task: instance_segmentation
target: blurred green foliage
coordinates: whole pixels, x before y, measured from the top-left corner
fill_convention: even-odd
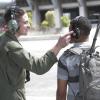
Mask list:
[[[45,29],[46,29],[50,28],[55,27],[55,22],[54,11],[50,10],[45,13],[45,18],[41,23],[41,27]],[[68,27],[70,24],[70,18],[68,16],[64,15],[60,17],[62,18],[61,19],[62,27]],[[30,11],[27,12],[29,19],[29,23],[32,27],[32,12]]]
[[[69,17],[64,15],[65,16],[61,16],[61,22],[63,27],[68,27],[70,24],[70,18]]]
[[[41,24],[42,28],[50,28],[55,26],[54,13],[54,11],[47,11],[45,14],[45,18],[42,22]]]
[[[41,25],[43,29],[45,29],[49,28],[49,26],[48,21],[44,20],[45,21],[42,21]]]
[[[32,12],[30,11],[27,12],[29,19],[29,23],[31,27],[32,25]]]
[[[46,22],[47,20],[48,22],[49,27],[54,27],[55,25],[54,15],[54,11],[47,11],[45,15]]]

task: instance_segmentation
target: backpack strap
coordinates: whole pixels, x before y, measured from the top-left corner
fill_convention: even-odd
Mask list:
[[[77,48],[70,48],[69,51],[76,55],[81,55],[83,51],[81,48],[75,47]]]
[[[72,83],[77,82],[79,82],[79,76],[72,76],[74,77],[70,76],[69,77],[69,72],[67,68],[67,66],[63,65],[61,61],[59,60],[58,64],[60,68],[62,68],[68,72],[68,82]]]
[[[72,83],[75,82],[79,82],[79,76],[71,76],[70,77],[69,72],[64,60],[68,57],[74,55],[80,55],[82,52],[83,51],[79,48],[69,48],[71,49],[67,49],[59,60],[58,63],[58,67],[59,67],[67,71],[68,73],[68,82]],[[63,57],[66,57],[64,59],[60,59]]]

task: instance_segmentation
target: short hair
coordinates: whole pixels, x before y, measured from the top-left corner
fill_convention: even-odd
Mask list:
[[[80,31],[81,34],[89,36],[88,35],[90,34],[91,28],[92,27],[90,22],[89,19],[83,16],[79,16],[75,17],[75,18],[71,20],[70,25],[72,25],[72,27],[77,27],[81,30]],[[84,33],[85,34],[83,34],[83,33]]]
[[[12,11],[14,15],[16,20],[17,20],[26,13],[25,12],[25,11],[19,7],[17,6],[12,6],[8,8],[5,13],[4,16],[5,23],[8,23],[12,18]]]

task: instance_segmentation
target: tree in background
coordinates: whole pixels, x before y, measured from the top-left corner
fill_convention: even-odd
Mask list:
[[[32,28],[32,12],[30,11],[27,12],[29,19],[29,23]]]
[[[42,28],[47,28],[45,29],[49,28],[53,28],[55,26],[55,22],[54,11],[47,11],[45,14],[45,20],[43,20],[41,24]],[[62,18],[61,19],[62,27],[68,27],[70,23],[70,19],[69,16],[64,15],[60,17]]]
[[[42,21],[41,25],[43,29],[48,29],[49,27],[48,21],[44,20],[45,21]]]
[[[54,11],[47,11],[45,14],[45,18],[42,22],[41,24],[42,28],[51,28],[55,26],[54,15]]]
[[[48,21],[49,27],[54,27],[55,26],[54,15],[54,11],[47,11],[45,15],[45,19]]]
[[[61,15],[61,22],[63,27],[68,27],[70,23],[70,18],[67,16],[63,15],[62,17]]]

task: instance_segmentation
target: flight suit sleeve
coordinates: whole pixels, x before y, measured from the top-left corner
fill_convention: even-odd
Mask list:
[[[24,50],[22,49],[24,48],[18,47],[17,48],[9,49],[8,53],[9,57],[18,67],[22,67],[37,74],[41,74],[39,75],[46,73],[48,70],[49,72],[49,69],[53,66],[56,61],[57,63],[57,59],[54,53],[50,51],[48,51],[48,52],[44,54],[45,55],[40,58],[35,57],[31,55],[31,54]]]

